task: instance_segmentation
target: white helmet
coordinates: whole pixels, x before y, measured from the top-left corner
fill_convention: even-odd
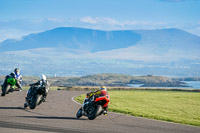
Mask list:
[[[40,79],[46,81],[46,77],[43,73],[40,77]]]

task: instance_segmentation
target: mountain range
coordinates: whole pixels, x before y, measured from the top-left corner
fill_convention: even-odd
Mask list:
[[[108,32],[103,31],[87,29],[75,28],[68,28],[60,27],[62,28],[58,28],[51,30],[36,34],[32,34],[24,37],[20,40],[16,40],[10,39],[5,41],[0,44],[1,48],[0,50],[1,52],[6,51],[15,51],[31,49],[40,48],[47,48],[51,47],[52,48],[63,47],[73,49],[83,50],[88,52],[92,52],[103,51],[122,48],[130,46],[135,44],[139,41],[141,40],[141,36],[138,34],[132,31],[106,31]]]
[[[36,75],[41,73],[45,73],[50,75],[71,76],[84,75],[102,73],[115,73],[137,75],[146,75],[150,74],[155,75],[180,76],[200,76],[200,37],[189,33],[182,30],[173,28],[169,29],[145,30],[128,30],[106,31],[87,29],[72,27],[60,27],[55,29],[50,30],[39,33],[30,34],[19,39],[9,39],[0,43],[0,61],[2,62],[0,65],[0,74],[5,74],[12,70],[15,67],[20,67],[25,74],[30,75]]]

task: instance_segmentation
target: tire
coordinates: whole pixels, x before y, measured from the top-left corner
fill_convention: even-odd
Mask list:
[[[76,116],[78,118],[82,117],[82,108],[80,108],[77,113]]]
[[[96,107],[95,105],[95,110],[90,114],[87,115],[89,120],[94,120],[97,116],[101,114],[102,110],[102,106],[101,105],[97,105]]]
[[[34,96],[33,100],[29,105],[30,109],[35,109],[38,104],[40,100],[40,95],[36,94],[38,95]]]
[[[6,87],[3,87],[1,96],[5,96],[7,93],[11,86],[8,84],[7,83]]]

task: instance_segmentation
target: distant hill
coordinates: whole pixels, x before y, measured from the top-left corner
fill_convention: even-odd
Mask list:
[[[135,45],[133,45],[127,48],[113,50],[111,51],[107,51],[99,52],[95,55],[98,57],[104,57],[112,59],[126,59],[133,60],[148,61],[167,62],[165,61],[173,62],[171,61],[190,60],[199,60],[200,58],[200,51],[199,53],[200,45],[200,37],[178,29],[162,29],[160,30],[138,30],[133,32],[135,32],[141,36],[141,40]]]
[[[171,78],[162,76],[155,76],[151,75],[143,76],[134,76],[118,74],[105,73],[107,74],[102,74],[90,75],[79,77],[47,77],[48,81],[50,82],[51,86],[103,86],[101,85],[110,86],[126,86],[140,84],[144,87],[185,87],[187,86],[183,83],[179,81],[180,79]],[[27,86],[28,85],[32,83],[36,82],[40,79],[38,78],[40,77],[26,76],[23,79],[23,85]],[[6,76],[0,76],[0,83],[3,83],[4,77]]]
[[[135,44],[139,41],[141,40],[141,36],[133,31],[104,31],[88,29],[77,28],[73,28],[61,27],[62,28],[58,28],[51,30],[35,34],[31,34],[27,36],[25,36],[19,40],[14,40],[12,39],[4,41],[0,44],[0,52],[25,50],[39,48],[61,48],[65,47],[66,48],[82,50],[90,52],[104,51],[109,50],[122,48],[134,45]]]
[[[200,37],[189,33],[182,30],[173,28],[169,29],[149,30],[128,30],[108,31],[104,31],[71,27],[62,27],[39,33],[31,34],[23,37],[19,40],[10,39],[0,43],[0,66],[0,74],[6,74],[13,70],[14,67],[20,67],[23,73],[29,75],[36,75],[42,73],[53,76],[53,75],[64,76],[79,76],[96,74],[101,73],[116,73],[132,75],[155,75],[178,76],[185,76],[189,77],[194,76],[200,76]]]
[[[64,53],[72,53],[72,54],[69,56],[73,58],[77,53],[73,54],[73,51],[78,51],[79,54],[84,53],[83,57],[87,58],[92,57],[107,59],[126,59],[130,60],[153,61],[174,61],[186,59],[193,60],[200,59],[200,51],[199,53],[200,45],[200,37],[194,35],[179,29],[171,28],[173,29],[147,30],[134,30],[104,31],[88,29],[77,28],[69,27],[62,27],[51,30],[35,34],[31,34],[20,39],[21,40],[16,40],[12,39],[4,41],[0,43],[0,52],[17,51],[24,51],[34,49],[38,49],[45,48],[44,51],[45,53],[45,49],[56,49],[57,54]]]

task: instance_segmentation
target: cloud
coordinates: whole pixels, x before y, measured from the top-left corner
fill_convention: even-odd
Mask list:
[[[97,20],[90,17],[83,17],[85,18],[81,18],[80,21],[83,22],[87,23],[96,24],[97,22]]]
[[[136,21],[138,20],[130,21],[119,21],[112,18],[104,17],[92,17],[88,16],[86,17],[80,18],[80,22],[91,24],[95,24],[95,25],[99,24],[100,26],[100,24],[105,25],[118,26],[122,27],[131,26],[137,26],[135,25],[140,26],[138,25],[143,26],[147,26],[152,25],[156,26],[161,25],[166,25],[166,23],[164,22],[160,22],[144,21]]]
[[[93,18],[89,16],[81,18],[80,17],[80,21],[86,23],[94,24],[101,23],[112,25],[121,25],[121,23],[120,23],[114,19],[105,17],[95,17]]]

